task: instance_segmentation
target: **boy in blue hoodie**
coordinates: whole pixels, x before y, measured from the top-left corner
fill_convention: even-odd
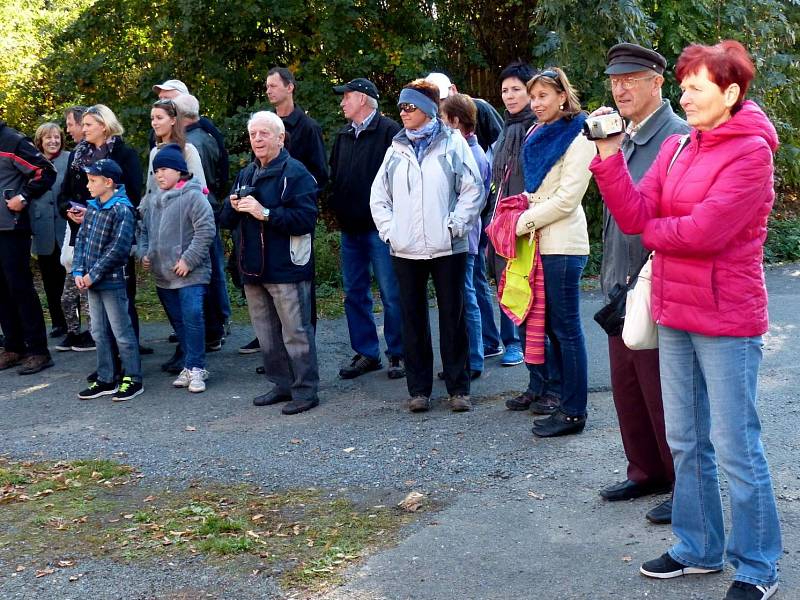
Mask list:
[[[85,168],[88,178],[87,186],[93,197],[86,208],[76,207],[70,210],[84,210],[85,214],[76,239],[73,264],[73,274],[77,289],[87,289],[92,332],[97,348],[97,379],[77,395],[81,399],[89,399],[111,394],[113,401],[124,401],[139,395],[143,392],[141,363],[137,341],[128,312],[125,271],[134,238],[134,209],[126,195],[120,166],[112,159],[102,159]],[[123,376],[120,385],[115,384],[112,337],[116,342],[123,371]]]

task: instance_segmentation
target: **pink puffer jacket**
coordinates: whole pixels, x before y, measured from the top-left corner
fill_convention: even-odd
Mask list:
[[[762,264],[767,219],[774,201],[773,154],[778,146],[777,132],[764,113],[753,101],[746,101],[741,109],[727,122],[709,131],[692,130],[690,140],[667,174],[667,170],[679,144],[680,136],[670,136],[664,143],[656,160],[637,187],[631,182],[621,152],[602,161],[596,156],[590,166],[606,204],[625,234],[641,234],[644,246],[655,251],[652,286],[652,313],[658,323],[669,327],[712,336],[753,336],[763,334],[768,328],[767,295]]]

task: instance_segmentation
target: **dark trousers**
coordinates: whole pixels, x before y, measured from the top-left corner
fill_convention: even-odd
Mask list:
[[[61,304],[61,296],[63,292],[66,272],[60,261],[61,248],[56,244],[52,253],[48,255],[38,255],[37,260],[41,275],[50,315],[53,328],[66,327],[66,321]]]
[[[415,260],[393,257],[392,261],[400,290],[400,300],[403,322],[403,341],[408,391],[411,396],[431,396],[433,383],[433,358],[427,289],[429,277],[432,277],[438,305],[440,350],[446,387],[449,395],[469,395],[470,381],[467,369],[469,347],[463,300],[466,271],[466,252],[453,255],[431,259]]]
[[[673,459],[666,438],[660,379],[658,350],[631,350],[625,346],[621,336],[609,336],[608,341],[612,391],[619,422],[622,441],[628,463],[627,478],[638,483],[674,483]]]
[[[1,231],[0,236],[0,325],[5,336],[5,350],[24,355],[37,355],[48,354],[45,323],[41,305],[34,286],[30,263],[31,237],[30,232],[18,231]]]

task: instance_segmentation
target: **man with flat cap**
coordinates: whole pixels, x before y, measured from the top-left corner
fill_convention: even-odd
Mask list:
[[[648,495],[669,492],[674,482],[672,457],[666,440],[660,382],[658,350],[629,350],[620,336],[609,336],[608,341],[612,390],[624,448],[628,461],[627,480],[601,490],[600,495],[610,501],[628,500]],[[643,177],[656,157],[664,140],[670,135],[688,133],[689,126],[674,113],[668,100],[662,99],[661,93],[667,61],[660,53],[635,44],[621,42],[608,51],[606,73],[609,77],[612,94],[618,111],[628,122],[621,148],[633,181],[637,182]],[[604,206],[603,255],[601,271],[601,288],[606,299],[616,285],[624,285],[637,273],[650,252],[642,246],[640,235],[625,235]],[[671,523],[672,502],[671,497],[647,512],[647,519],[655,523]]]
[[[380,291],[384,318],[384,335],[387,347],[386,353],[389,362],[388,377],[392,379],[402,378],[406,374],[401,364],[403,350],[398,286],[392,264],[388,246],[379,239],[369,206],[371,186],[393,137],[401,128],[396,122],[380,113],[378,107],[379,93],[373,82],[359,77],[343,85],[334,87],[333,91],[343,97],[340,104],[345,118],[351,122],[337,133],[330,157],[330,205],[336,216],[341,230],[341,259],[345,298],[345,309],[351,345],[355,355],[349,364],[339,371],[339,376],[346,380],[382,368],[379,340],[373,316],[373,300],[371,288],[371,270],[374,275]]]

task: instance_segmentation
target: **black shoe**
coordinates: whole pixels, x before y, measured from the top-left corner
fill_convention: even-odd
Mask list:
[[[177,334],[173,331],[168,337],[168,342],[171,343],[178,343],[179,341]]]
[[[89,331],[86,331],[78,335],[79,339],[71,347],[72,351],[81,352],[96,351],[96,345]]]
[[[667,524],[671,524],[672,520],[672,512],[673,502],[671,497],[651,509],[646,514],[646,519],[651,523],[660,525]]]
[[[640,572],[647,577],[662,579],[668,579],[691,574],[701,574],[716,573],[723,569],[712,569],[688,566],[678,562],[671,557],[668,553],[664,553],[661,557],[643,563],[640,568]]]
[[[249,354],[256,353],[260,351],[260,344],[257,337],[250,342],[240,347],[238,351],[241,354]]]
[[[142,355],[150,355],[154,353],[154,349],[152,347],[148,347],[140,345],[139,346],[139,354]]]
[[[79,343],[82,339],[82,334],[77,334],[72,332],[68,332],[62,341],[55,345],[55,349],[58,351],[71,351],[73,346]]]
[[[669,492],[671,489],[671,484],[654,483],[639,483],[626,479],[626,480],[610,486],[600,491],[600,496],[609,501],[625,501],[653,494],[660,494]]]
[[[128,376],[123,376],[122,381],[119,386],[118,391],[113,395],[112,400],[115,402],[125,401],[133,398],[143,393],[143,383],[141,382],[134,381]]]
[[[766,600],[774,595],[778,588],[778,581],[771,584],[755,584],[739,581],[734,581],[729,588],[724,600]]]
[[[357,353],[352,360],[350,365],[339,370],[339,377],[342,379],[352,379],[369,372],[381,369],[382,365],[380,359],[371,358]]]
[[[106,383],[95,380],[91,382],[87,388],[78,393],[78,398],[83,400],[96,398],[107,395],[112,395],[117,392],[119,386],[115,383]]]
[[[206,343],[205,350],[207,353],[212,352],[216,352],[221,350],[223,346],[225,341],[224,337]]]
[[[571,416],[564,413],[559,408],[548,417],[535,421],[532,431],[535,436],[540,437],[557,437],[566,435],[575,434],[582,432],[586,423],[586,415],[578,416]]]
[[[40,354],[38,355],[32,355],[23,359],[17,372],[20,375],[29,375],[38,373],[47,368],[54,366],[54,364],[49,354]]]
[[[274,389],[269,392],[258,396],[253,399],[253,404],[256,406],[268,406],[283,402],[290,402],[292,399],[289,394],[280,394]]]
[[[67,334],[67,330],[65,326],[57,326],[52,329],[49,334],[49,337],[54,339],[62,337]]]
[[[560,399],[557,397],[550,394],[546,394],[543,396],[536,396],[530,407],[530,411],[534,414],[539,415],[549,415],[554,413],[560,407]]]
[[[526,391],[516,397],[506,400],[505,405],[508,410],[517,411],[523,411],[528,409],[535,398],[528,392]]]
[[[166,362],[161,365],[161,370],[171,374],[179,374],[182,370],[184,366],[184,356],[179,345],[175,350],[172,357]]]
[[[306,399],[292,400],[281,409],[282,414],[287,415],[292,415],[307,411],[319,405],[319,400],[317,396]]]
[[[387,372],[387,377],[390,379],[398,379],[403,378],[407,375],[405,369],[402,365],[402,361],[400,357],[389,357],[389,366]]]

